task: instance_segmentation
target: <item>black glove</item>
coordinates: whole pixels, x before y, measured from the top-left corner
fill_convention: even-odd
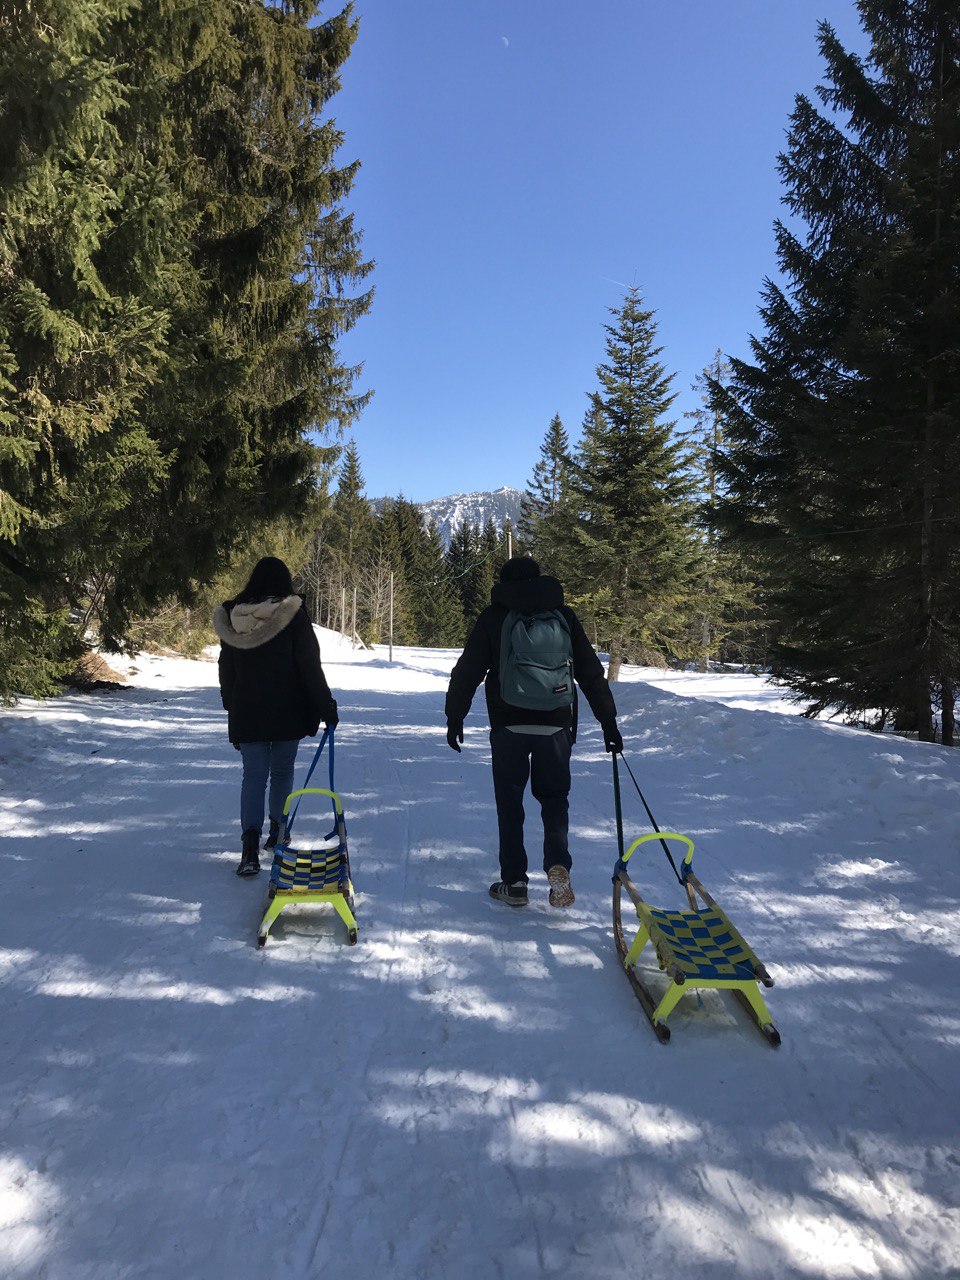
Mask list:
[[[326,714],[322,718],[327,730],[334,730],[339,723],[339,719],[336,700],[331,702]]]
[[[459,754],[461,750],[461,745],[464,741],[463,724],[462,720],[458,721],[448,720],[446,739],[449,746]]]
[[[602,726],[605,750],[617,754],[622,753],[623,747],[623,739],[615,721],[607,725]]]

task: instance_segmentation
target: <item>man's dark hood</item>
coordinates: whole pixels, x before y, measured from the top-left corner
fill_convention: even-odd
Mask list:
[[[563,588],[558,580],[550,576],[540,576],[509,582],[500,582],[494,585],[491,591],[491,603],[524,613],[545,612],[560,608],[564,602]]]

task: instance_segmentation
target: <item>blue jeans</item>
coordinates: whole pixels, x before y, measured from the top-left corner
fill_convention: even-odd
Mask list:
[[[279,822],[286,799],[292,790],[296,755],[300,739],[283,741],[240,743],[243,766],[240,812],[242,833],[252,828],[262,833],[264,818],[264,800],[269,776],[269,814],[271,821]]]

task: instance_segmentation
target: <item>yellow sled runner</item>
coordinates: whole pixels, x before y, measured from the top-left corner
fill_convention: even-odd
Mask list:
[[[667,1043],[671,1034],[665,1020],[686,991],[710,988],[728,989],[750,1014],[767,1043],[777,1047],[782,1041],[757,985],[772,987],[774,983],[767,970],[692,870],[693,841],[685,835],[659,830],[637,785],[637,789],[655,831],[638,837],[624,853],[618,765],[616,753],[613,762],[619,857],[613,872],[613,923],[616,948],[633,988],[660,1042]],[[690,910],[671,911],[654,908],[646,902],[627,872],[627,862],[640,846],[652,840],[659,840],[686,894]],[[660,969],[670,977],[672,983],[657,1003],[639,976],[636,965],[648,943],[654,948]],[[621,890],[625,891],[634,906],[640,926],[629,948],[625,940],[621,910]],[[666,842],[679,841],[688,848],[679,871]],[[636,785],[631,769],[623,760]]]

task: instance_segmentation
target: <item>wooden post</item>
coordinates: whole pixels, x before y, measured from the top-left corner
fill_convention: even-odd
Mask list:
[[[393,629],[394,607],[394,571],[391,569],[389,583],[389,660],[392,664],[393,658]]]
[[[338,629],[342,634],[346,635],[346,591],[345,586],[341,586],[341,591],[339,623]]]

